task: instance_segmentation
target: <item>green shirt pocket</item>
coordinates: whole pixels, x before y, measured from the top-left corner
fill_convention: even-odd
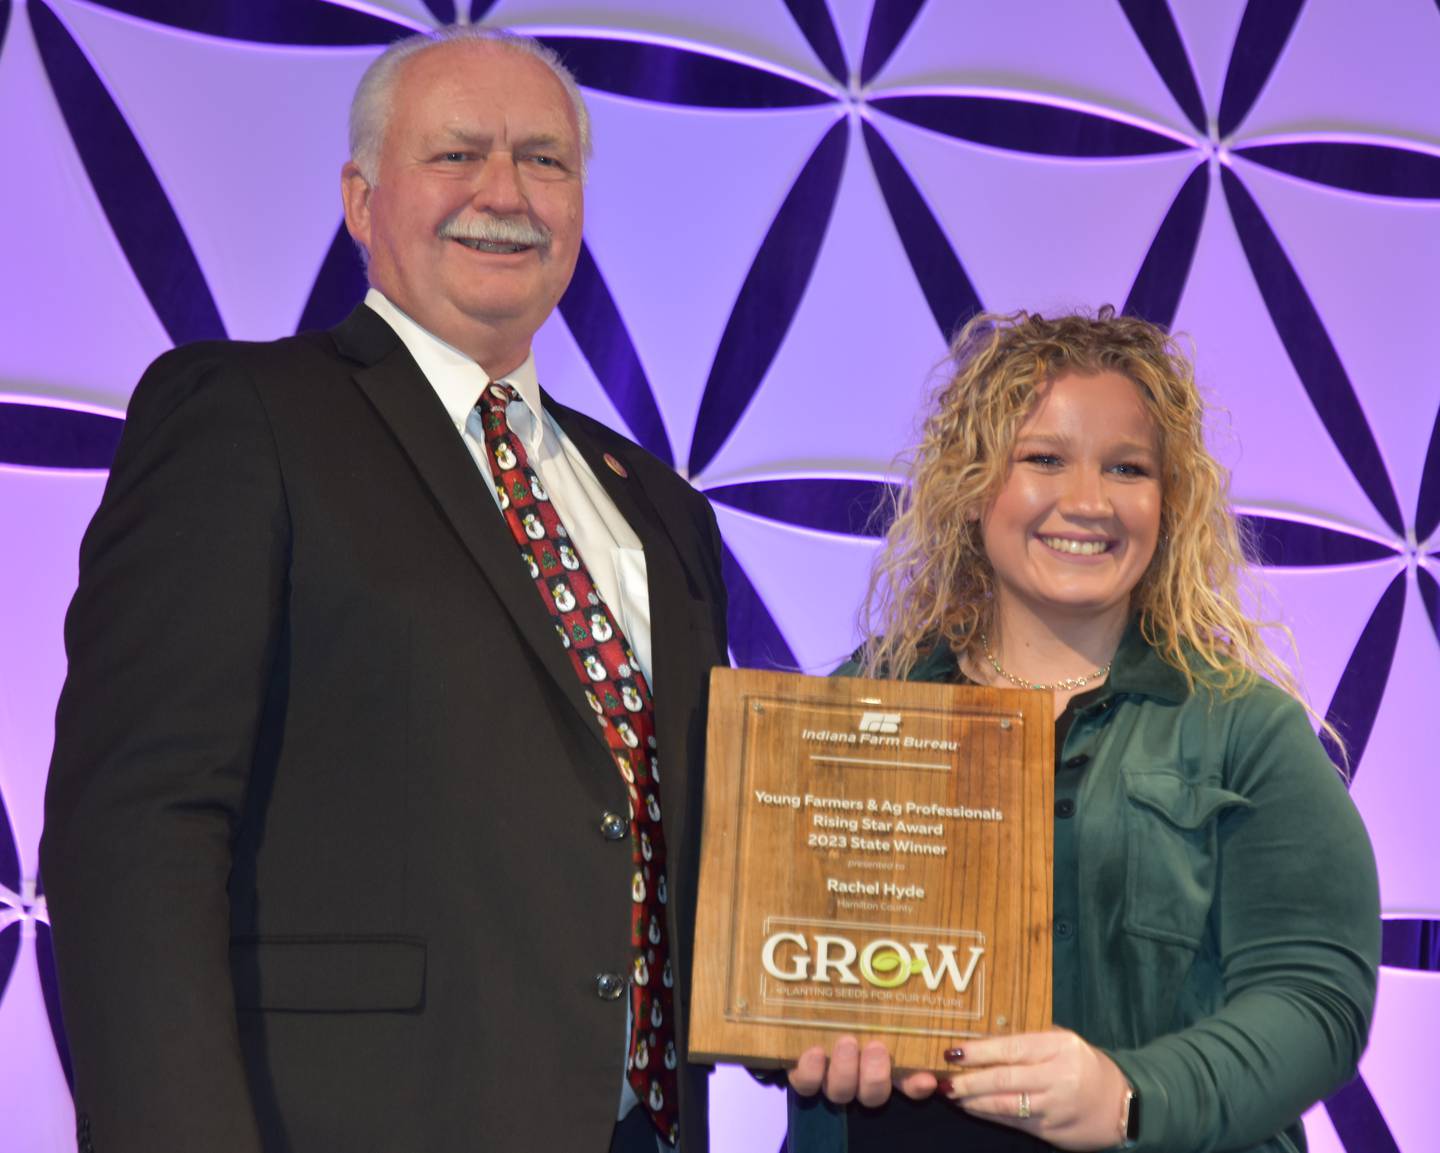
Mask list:
[[[1200,946],[1214,894],[1218,861],[1218,826],[1221,813],[1253,807],[1247,797],[1219,787],[1193,782],[1170,770],[1125,768],[1123,774],[1128,803],[1124,816],[1127,839],[1127,886],[1124,929],[1136,935],[1193,948]]]

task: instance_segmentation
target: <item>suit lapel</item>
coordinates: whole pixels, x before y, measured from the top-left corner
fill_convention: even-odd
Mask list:
[[[655,581],[650,581],[650,607],[653,615],[658,608],[663,614],[675,607],[667,593],[681,594],[692,585],[681,564],[681,552],[671,534],[666,518],[660,515],[645,488],[636,478],[634,465],[627,460],[633,453],[644,452],[602,426],[592,426],[593,422],[554,400],[547,393],[543,397],[544,405],[585,459],[595,477],[641,540],[645,550],[647,570],[658,563],[665,576],[658,602]],[[611,465],[612,460],[624,470],[624,476]],[[606,435],[596,436],[597,427]]]
[[[526,572],[510,533],[471,457],[440,402],[404,346],[386,323],[362,305],[333,333],[340,351],[363,363],[353,377],[395,437],[494,592],[586,728],[604,747],[604,738],[583,695],[582,687],[534,584]]]

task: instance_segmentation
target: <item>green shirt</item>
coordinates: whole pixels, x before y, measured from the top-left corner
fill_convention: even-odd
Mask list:
[[[1366,1041],[1376,988],[1380,930],[1376,867],[1366,830],[1301,706],[1277,687],[1264,681],[1229,699],[1186,679],[1147,645],[1133,622],[1118,649],[1107,682],[1079,701],[1057,756],[1055,841],[1054,1018],[1113,1058],[1141,1095],[1141,1151],[1304,1150],[1301,1112],[1351,1078]],[[945,681],[960,678],[956,656],[943,645],[920,661],[909,679]],[[836,675],[855,675],[853,661]]]

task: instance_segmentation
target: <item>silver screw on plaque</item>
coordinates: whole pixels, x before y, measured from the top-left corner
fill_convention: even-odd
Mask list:
[[[736,1009],[739,1016],[748,1016],[748,1001],[743,998],[737,998],[736,1003]]]
[[[1012,726],[1012,722],[1010,718],[1001,718],[999,721],[999,727],[1003,730],[1009,730]]]
[[[765,712],[763,704],[759,702],[753,702],[751,707],[754,712],[759,713]]]
[[[995,1024],[997,1028],[1004,1028],[1008,1023],[1008,1018],[1002,1015],[996,1017]]]

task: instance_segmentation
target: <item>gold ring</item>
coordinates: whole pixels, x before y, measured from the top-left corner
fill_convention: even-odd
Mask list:
[[[1019,1101],[1017,1115],[1019,1119],[1028,1119],[1031,1115],[1030,1095],[1026,1092],[1019,1093]]]

